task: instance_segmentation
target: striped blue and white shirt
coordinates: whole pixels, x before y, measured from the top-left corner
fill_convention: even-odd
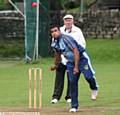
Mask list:
[[[76,48],[77,48],[79,52],[81,57],[82,57],[82,53],[86,50],[80,45],[78,45],[78,44],[72,37],[67,35],[61,34],[62,35],[58,37],[60,38],[54,39],[54,42],[53,40],[51,46],[55,51],[60,52],[62,53],[60,54],[63,54],[68,61],[69,62],[74,62],[74,58],[73,49]]]

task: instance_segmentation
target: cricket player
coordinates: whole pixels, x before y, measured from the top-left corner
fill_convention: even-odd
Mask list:
[[[89,83],[92,90],[97,91],[98,89],[98,85],[96,83],[95,73],[93,69],[91,64],[90,59],[84,48],[75,41],[72,37],[67,35],[61,34],[59,27],[59,26],[53,24],[51,27],[51,34],[54,39],[54,40],[51,45],[55,52],[55,65],[50,69],[55,69],[60,64],[61,60],[61,54],[65,56],[65,57],[68,61],[67,62],[67,71],[69,75],[70,83],[70,90],[72,103],[71,101],[71,107],[70,112],[77,112],[78,110],[78,82],[80,74],[81,73],[83,73],[86,79]],[[96,95],[97,97],[97,92]]]

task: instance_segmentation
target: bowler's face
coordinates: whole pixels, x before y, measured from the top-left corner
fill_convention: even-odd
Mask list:
[[[60,35],[60,30],[56,27],[55,27],[51,29],[51,34],[53,38],[58,38]]]

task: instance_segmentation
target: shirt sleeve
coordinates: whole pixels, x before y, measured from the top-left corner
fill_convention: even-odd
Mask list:
[[[77,48],[77,44],[74,39],[70,36],[64,36],[64,40],[68,47],[72,50],[75,48]]]

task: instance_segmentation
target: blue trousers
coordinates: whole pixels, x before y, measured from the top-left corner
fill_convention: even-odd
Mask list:
[[[93,69],[91,64],[90,59],[86,52],[80,57],[79,66],[79,71],[81,71],[77,74],[73,74],[74,64],[73,62],[68,62],[67,65],[67,70],[69,75],[70,85],[70,90],[72,102],[71,104],[71,108],[78,108],[78,82],[80,74],[83,73],[83,74],[85,78],[89,84],[91,89],[94,90],[98,90],[98,86],[96,80],[94,73],[95,75],[95,73]]]

